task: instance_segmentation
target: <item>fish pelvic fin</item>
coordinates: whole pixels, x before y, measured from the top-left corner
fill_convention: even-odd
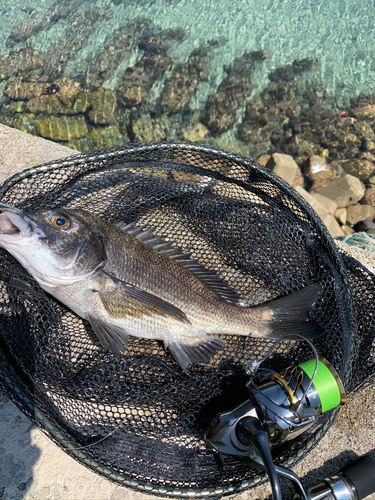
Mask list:
[[[271,319],[269,324],[270,332],[266,338],[277,339],[283,338],[286,340],[301,340],[294,335],[300,335],[310,340],[319,337],[323,332],[321,328],[314,322],[309,320],[308,316],[319,296],[321,288],[321,285],[312,285],[281,298],[272,301],[268,304],[262,305],[262,307],[268,307],[271,311]]]
[[[129,334],[123,329],[107,323],[96,316],[89,313],[87,317],[91,325],[101,344],[111,352],[115,354],[123,354],[128,344],[129,338]]]
[[[226,343],[224,340],[217,337],[205,335],[201,337],[192,337],[191,339],[194,343],[175,342],[171,343],[165,343],[175,360],[186,374],[189,365],[199,362],[207,362],[219,351],[225,347]]]

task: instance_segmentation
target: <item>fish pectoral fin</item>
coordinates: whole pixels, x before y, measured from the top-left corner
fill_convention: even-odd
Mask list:
[[[186,373],[189,365],[198,362],[207,362],[219,351],[225,347],[226,343],[224,340],[217,337],[205,335],[201,337],[192,337],[191,340],[195,343],[173,342],[167,344],[168,348],[174,358],[184,372]]]
[[[105,286],[97,291],[107,312],[114,318],[125,317],[131,317],[150,316],[154,315],[158,316],[171,317],[183,322],[191,323],[184,312],[172,304],[148,292],[142,290],[133,285],[120,280],[106,273]]]
[[[111,352],[115,354],[123,354],[126,349],[129,339],[129,334],[123,329],[107,323],[96,316],[89,313],[87,318],[91,325],[101,344]]]

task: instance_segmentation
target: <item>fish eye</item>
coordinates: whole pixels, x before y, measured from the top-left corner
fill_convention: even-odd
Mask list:
[[[71,225],[71,223],[68,217],[62,214],[53,214],[51,218],[51,222],[56,228],[65,230],[69,228]]]

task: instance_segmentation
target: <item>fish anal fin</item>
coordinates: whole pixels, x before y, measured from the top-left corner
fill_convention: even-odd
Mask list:
[[[129,338],[129,334],[123,329],[113,325],[107,323],[96,316],[91,314],[88,314],[87,318],[91,325],[101,344],[111,352],[115,354],[123,354],[128,344]]]
[[[154,250],[168,258],[174,262],[188,270],[202,281],[213,291],[226,301],[238,305],[242,305],[243,299],[236,291],[231,288],[225,280],[218,275],[215,271],[208,269],[197,260],[191,257],[190,253],[184,253],[180,248],[173,246],[172,241],[167,241],[162,237],[154,235],[154,228],[146,228],[142,226],[136,226],[134,222],[126,225],[120,223],[116,225],[126,233],[148,245]]]
[[[168,348],[174,358],[184,372],[186,373],[189,365],[199,362],[207,362],[219,351],[225,347],[226,343],[223,339],[212,336],[205,336],[197,338],[193,337],[194,343],[174,342],[168,343]]]

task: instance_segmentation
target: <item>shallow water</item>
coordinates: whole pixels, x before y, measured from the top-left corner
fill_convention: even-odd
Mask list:
[[[373,0],[343,0],[321,1],[269,0],[261,3],[253,0],[149,0],[91,0],[39,1],[33,0],[3,0],[0,5],[0,67],[8,68],[0,72],[0,122],[84,150],[143,140],[166,140],[203,142],[235,150],[251,156],[277,151],[292,154],[301,165],[310,154],[323,154],[329,162],[357,174],[366,160],[366,179],[375,158],[375,138],[373,126],[375,83],[375,6]],[[86,104],[75,105],[78,89]],[[113,93],[91,95],[100,89],[106,89]],[[344,163],[353,160],[359,164],[353,169]],[[74,94],[71,80],[80,83]],[[20,81],[23,90],[13,90]],[[61,84],[61,77],[71,78]],[[28,51],[25,63],[24,51]]]

